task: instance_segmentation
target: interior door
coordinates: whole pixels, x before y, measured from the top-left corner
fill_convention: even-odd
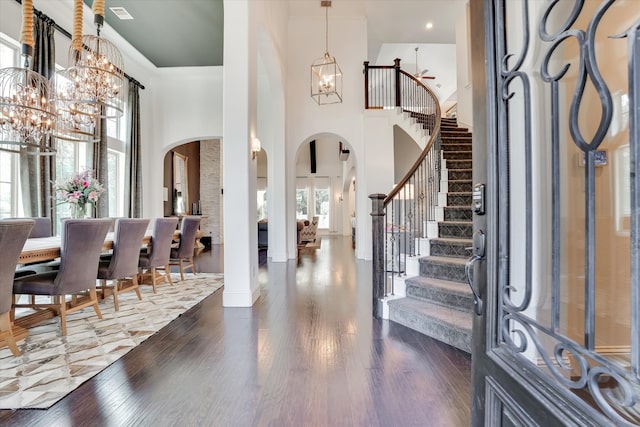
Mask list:
[[[640,425],[640,8],[637,0],[487,0],[470,2],[474,103],[474,182],[479,184],[474,192],[474,257],[468,261],[470,282],[479,295],[474,325],[472,425]]]

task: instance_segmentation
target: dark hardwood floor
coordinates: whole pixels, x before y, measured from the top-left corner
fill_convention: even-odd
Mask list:
[[[268,263],[260,269],[261,297],[253,308],[222,308],[222,289],[209,297],[83,385],[48,410],[0,411],[0,425],[31,426],[103,425],[122,426],[468,426],[470,422],[470,355],[391,322],[371,318],[371,263],[355,260],[350,238],[324,238],[317,253],[303,253],[300,262]],[[198,258],[199,271],[221,271],[220,248],[215,247]]]

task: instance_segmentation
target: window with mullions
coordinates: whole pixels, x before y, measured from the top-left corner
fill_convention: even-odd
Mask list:
[[[18,156],[17,154],[0,151],[0,218],[5,217],[12,217],[19,216],[20,212],[18,186]],[[19,49],[19,44],[0,32],[0,68],[15,67],[19,65],[20,56]]]

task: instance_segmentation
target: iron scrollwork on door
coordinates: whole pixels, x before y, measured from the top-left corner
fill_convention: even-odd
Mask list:
[[[496,41],[500,63],[498,87],[503,95],[499,107],[498,188],[498,310],[497,347],[519,355],[524,363],[532,363],[577,397],[588,394],[601,413],[617,425],[640,425],[640,105],[640,9],[632,2],[569,0],[545,2],[509,1],[494,2],[497,22],[516,22],[513,28],[503,28]],[[608,212],[598,198],[606,191],[614,213],[616,238],[623,243],[628,271],[602,267],[607,253],[602,237],[608,229]],[[612,308],[613,316],[620,315],[620,319],[602,319],[600,312],[609,293],[599,288],[604,283],[629,272],[619,289],[626,305]],[[603,330],[606,321],[626,323],[621,330],[628,334],[619,346],[609,345]],[[608,63],[602,59],[603,40],[626,52],[626,63]],[[619,147],[628,147],[629,153],[625,166],[610,154]],[[611,34],[612,23],[622,23],[627,26]],[[610,18],[619,15],[625,6],[625,20]],[[533,31],[531,21],[537,21],[538,28]]]

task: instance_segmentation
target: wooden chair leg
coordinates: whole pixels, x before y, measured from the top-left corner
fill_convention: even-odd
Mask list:
[[[165,274],[170,284],[170,285],[174,285],[173,281],[172,280],[171,275],[170,264],[166,264],[165,267]]]
[[[184,275],[184,263],[183,259],[179,259],[179,267],[180,271],[181,281],[183,281],[185,280]]]
[[[55,298],[57,302],[57,304],[59,308],[59,314],[61,325],[61,332],[63,336],[66,336],[67,331],[66,328],[66,300],[65,295],[60,295],[62,296],[56,296]]]
[[[91,299],[94,303],[93,302],[93,307],[95,311],[98,318],[102,320],[102,314],[99,307],[97,297],[96,287],[93,287],[89,289],[89,294]]]
[[[189,265],[186,267],[191,269],[193,275],[195,276],[196,274],[195,269],[194,260],[193,256],[189,258]]]
[[[137,275],[133,275],[132,278],[132,284],[139,300],[142,300],[141,294],[139,288],[138,277]]]
[[[113,283],[113,289],[114,305],[114,309],[115,311],[119,311],[119,307],[118,296],[119,292],[120,280],[114,278]]]
[[[156,271],[155,267],[151,267],[151,277],[153,292],[154,294],[157,293],[156,286]]]
[[[12,330],[12,323],[10,319],[10,314],[11,313],[7,312],[0,315],[0,333],[3,333],[4,337],[4,340],[14,356],[19,356],[20,352],[15,341]]]

